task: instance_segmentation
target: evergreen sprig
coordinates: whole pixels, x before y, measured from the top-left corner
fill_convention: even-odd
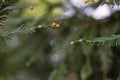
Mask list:
[[[113,35],[109,37],[104,37],[98,38],[91,40],[85,40],[83,41],[89,45],[93,45],[102,46],[108,46],[108,47],[112,46],[116,46],[120,45],[120,35]]]
[[[56,23],[56,25],[44,24],[43,24],[36,26],[27,27],[24,25],[21,26],[15,29],[5,30],[1,32],[0,33],[0,37],[8,37],[9,38],[14,35],[18,35],[30,33],[36,32],[36,29],[40,29],[38,30],[43,29],[48,29],[49,28],[54,29],[59,28],[60,25]]]
[[[0,32],[0,37],[9,37],[9,38],[14,35],[18,35],[26,33],[30,33],[35,32],[35,28],[37,27],[24,28],[26,27],[22,26],[13,30],[6,30],[1,33]]]
[[[13,9],[13,7],[11,5],[17,1],[15,0],[0,0],[0,26],[3,26],[6,19],[9,14]]]

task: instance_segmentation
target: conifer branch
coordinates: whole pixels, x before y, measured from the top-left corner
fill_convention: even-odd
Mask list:
[[[85,40],[83,41],[89,45],[93,45],[102,46],[108,46],[108,47],[112,46],[116,46],[120,45],[120,35],[113,35],[109,37],[104,37],[98,38],[91,40]]]
[[[18,28],[13,30],[7,30],[1,33],[0,32],[0,37],[9,37],[14,35],[18,35],[26,33],[30,33],[35,32],[35,28],[37,27],[34,27],[26,28],[22,26]]]
[[[11,6],[12,4],[16,2],[16,0],[0,0],[0,26],[3,26],[6,19],[9,14],[13,9],[14,7]]]
[[[37,26],[27,27],[23,25],[15,29],[11,30],[5,30],[1,32],[0,33],[0,37],[8,37],[9,38],[14,35],[19,35],[23,34],[36,32],[36,29],[49,29],[47,28],[55,29],[60,27],[60,25],[56,23],[53,23],[52,25],[46,24],[42,24]],[[54,24],[55,25],[53,25],[53,24]]]

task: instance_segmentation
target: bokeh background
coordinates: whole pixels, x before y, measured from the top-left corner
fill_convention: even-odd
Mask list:
[[[90,40],[94,39],[98,37],[115,35],[120,33],[120,7],[115,4],[105,4],[107,3],[101,4],[101,2],[96,4],[92,3],[86,3],[82,0],[16,0],[15,3],[5,3],[11,5],[4,9],[12,9],[6,19],[4,25],[0,25],[0,33],[1,35],[4,31],[12,32],[16,34],[7,35],[7,32],[6,33],[7,37],[0,36],[0,80],[120,80],[120,46],[104,47],[94,46],[90,46],[83,44],[72,45],[71,41],[75,41],[79,39],[86,39]],[[39,26],[50,25],[50,26],[55,23],[61,26],[58,28],[45,27],[45,30],[38,27]],[[21,28],[21,34],[18,33]]]

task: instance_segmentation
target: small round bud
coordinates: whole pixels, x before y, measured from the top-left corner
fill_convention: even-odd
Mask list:
[[[87,3],[88,1],[89,0],[84,0],[84,3]]]
[[[106,3],[110,3],[110,0],[106,0]]]
[[[25,67],[30,67],[31,65],[31,63],[30,62],[26,62],[25,65]]]
[[[56,24],[56,27],[59,28],[61,26],[58,24]]]
[[[53,21],[52,26],[55,26],[57,24],[54,22]]]
[[[34,9],[32,5],[30,8],[30,10],[33,10]]]
[[[37,29],[38,27],[40,30],[43,26],[42,25],[38,25]]]
[[[84,39],[79,39],[78,42],[82,42],[83,40]]]
[[[70,45],[74,45],[75,43],[76,42],[72,41],[71,40]]]
[[[6,52],[2,49],[0,52],[0,53],[4,53]]]
[[[56,26],[56,23],[54,21],[52,24],[52,25],[53,30]]]
[[[98,3],[100,1],[98,0],[94,0],[94,3]]]

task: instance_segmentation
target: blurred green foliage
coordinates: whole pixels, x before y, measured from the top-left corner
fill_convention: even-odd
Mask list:
[[[87,44],[79,43],[81,44],[71,45],[69,44],[71,40],[75,41],[82,38],[83,39],[87,39],[89,40],[94,39],[98,37],[105,36],[109,36],[113,35],[118,31],[119,34],[120,26],[120,19],[119,12],[118,12],[114,14],[106,21],[97,21],[86,17],[81,20],[76,17],[73,17],[67,20],[58,20],[63,11],[62,2],[64,1],[50,0],[20,0],[13,4],[8,1],[10,0],[4,0],[9,2],[5,4],[10,4],[12,5],[11,6],[6,5],[5,7],[10,7],[10,15],[6,14],[7,16],[4,25],[1,25],[0,30],[1,35],[4,31],[8,31],[8,32],[12,30],[17,32],[21,30],[22,34],[18,35],[9,35],[9,37],[0,37],[0,80],[109,80],[107,79],[115,80],[119,78],[120,74],[120,55],[119,46],[115,47],[104,47],[104,48],[96,46],[88,46]],[[47,28],[50,27],[53,23],[54,22],[60,24],[60,28],[53,29],[51,28]],[[43,28],[38,28],[39,25],[47,25],[45,24],[49,25],[45,29]],[[119,15],[116,19],[115,15]],[[23,30],[29,30],[27,31],[23,32],[25,31]],[[11,7],[12,6],[12,10],[11,12]]]

